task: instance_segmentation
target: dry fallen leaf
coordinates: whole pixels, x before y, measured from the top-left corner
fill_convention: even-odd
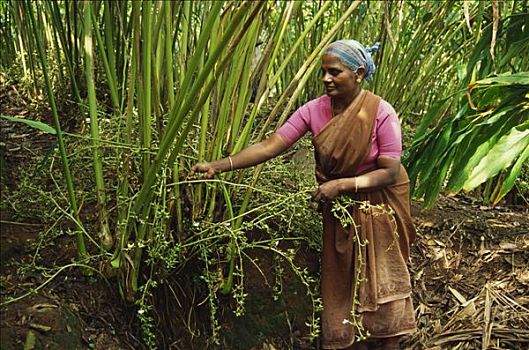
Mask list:
[[[504,250],[517,250],[518,248],[519,247],[515,244],[511,242],[505,241],[503,241],[499,243],[499,247]]]
[[[448,288],[450,291],[456,298],[459,302],[461,304],[465,304],[467,301],[467,299],[460,293],[454,288],[448,286]]]

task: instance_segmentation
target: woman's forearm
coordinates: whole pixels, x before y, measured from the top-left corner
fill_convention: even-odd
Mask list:
[[[339,188],[339,192],[343,194],[349,193],[369,191],[378,189],[387,186],[394,184],[398,178],[393,174],[393,172],[387,169],[378,169],[371,172],[355,177],[349,178],[345,178],[337,179]]]
[[[344,194],[348,193],[369,191],[378,189],[386,186],[393,185],[398,180],[400,169],[400,162],[399,160],[387,157],[380,157],[377,161],[378,168],[370,172],[355,177],[338,179],[339,192]]]
[[[356,177],[346,178],[342,178],[325,182],[320,185],[313,194],[313,198],[315,201],[326,200],[333,200],[341,194],[345,194],[352,193],[370,191],[394,184],[398,181],[400,170],[400,159],[397,159],[385,156],[381,156],[377,158],[377,169],[368,173]]]
[[[210,165],[223,172],[238,169],[250,167],[264,162],[278,155],[288,148],[287,144],[283,140],[278,134],[272,134],[270,137],[263,141],[249,146],[236,154],[210,163]]]

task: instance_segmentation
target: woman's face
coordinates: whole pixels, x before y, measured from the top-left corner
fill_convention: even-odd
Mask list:
[[[348,67],[344,66],[338,58],[331,54],[325,54],[322,58],[322,80],[325,86],[326,94],[331,97],[340,98],[347,98],[354,97],[358,92],[360,85],[356,80],[358,76],[356,72],[352,72]]]

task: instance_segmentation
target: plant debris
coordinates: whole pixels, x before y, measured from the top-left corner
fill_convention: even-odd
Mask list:
[[[442,197],[434,209],[418,214],[417,225],[419,237],[413,249],[411,274],[414,284],[414,298],[419,327],[419,331],[405,341],[405,349],[528,349],[529,338],[529,225],[527,208],[518,210],[502,207],[492,208],[470,202],[464,198],[454,197]]]

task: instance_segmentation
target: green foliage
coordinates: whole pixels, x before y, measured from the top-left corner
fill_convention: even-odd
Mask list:
[[[487,181],[495,183],[491,191],[484,191],[484,199],[496,204],[512,189],[522,165],[526,161],[529,145],[527,127],[529,112],[529,68],[524,40],[528,37],[527,15],[513,14],[499,20],[499,30],[495,33],[493,24],[486,26],[470,56],[458,90],[435,102],[419,124],[413,143],[409,150],[405,161],[408,167],[414,190],[414,196],[424,199],[424,206],[428,207],[432,205],[443,187],[448,191],[455,192],[473,190]],[[491,39],[497,33],[497,44],[491,48]],[[495,52],[494,58],[490,52]]]
[[[366,239],[362,239],[359,231],[360,225],[355,222],[354,212],[355,208],[369,215],[377,216],[386,215],[392,219],[394,230],[393,234],[395,239],[393,244],[397,244],[398,233],[396,231],[397,226],[395,222],[394,213],[393,209],[382,204],[374,205],[367,201],[358,201],[346,196],[340,196],[334,202],[331,210],[334,217],[340,221],[341,226],[352,231],[353,235],[353,246],[357,254],[357,259],[354,265],[354,280],[352,308],[350,312],[351,319],[346,321],[357,330],[355,335],[356,341],[363,341],[369,337],[369,331],[364,329],[361,314],[356,310],[360,303],[358,299],[359,288],[361,283],[365,282],[362,277],[362,272],[365,258],[362,252],[362,248],[371,243]]]
[[[446,189],[450,191],[471,190],[498,174],[502,170],[507,169],[507,177],[496,184],[502,189],[489,198],[495,204],[511,189],[523,163],[526,158],[528,144],[527,118],[529,85],[528,83],[529,73],[520,73],[476,82],[468,94],[468,98],[454,118],[446,118],[435,127],[422,135],[417,135],[410,151],[408,160],[410,176],[416,183],[414,194],[418,197],[425,197],[425,206],[431,206],[446,180]],[[446,100],[442,102],[445,110],[450,108]],[[439,113],[437,109],[432,109],[431,114]]]
[[[13,117],[4,115],[0,115],[0,119],[1,118],[14,122],[16,122],[23,123],[31,127],[39,130],[45,133],[53,134],[57,134],[56,133],[55,129],[48,125],[39,121],[17,117]]]
[[[64,209],[68,209],[68,198],[64,181],[62,181],[63,173],[61,166],[60,156],[56,142],[51,142],[46,148],[27,149],[24,155],[24,162],[18,163],[12,171],[16,176],[16,181],[1,192],[2,198],[1,204],[3,208],[8,208],[12,210],[16,218],[24,220],[34,218],[42,219],[44,223],[50,224],[57,220],[59,215],[56,206],[51,205],[50,198],[54,199]],[[74,172],[85,173],[88,167],[85,161],[89,158],[79,158],[81,161],[73,165]],[[92,184],[90,174],[85,177],[78,177],[81,181],[86,180],[85,186],[78,188],[79,192],[89,189]],[[86,149],[86,145],[77,142],[76,147]],[[84,198],[90,198],[88,190]]]
[[[253,190],[255,194],[240,226],[236,227],[233,223],[239,217],[227,215],[224,219],[209,221],[201,219],[184,224],[189,231],[185,236],[177,235],[165,229],[162,223],[167,223],[167,208],[161,207],[154,209],[152,225],[157,232],[145,243],[146,263],[151,268],[145,285],[155,281],[165,282],[161,276],[179,274],[184,266],[194,266],[196,275],[201,282],[192,288],[206,300],[209,310],[209,323],[190,329],[190,334],[207,332],[211,345],[224,343],[219,314],[232,311],[236,316],[244,316],[248,294],[244,266],[251,264],[259,270],[269,268],[252,257],[260,250],[273,256],[276,283],[275,296],[280,297],[283,281],[287,274],[295,276],[306,290],[312,306],[312,316],[308,325],[314,338],[319,332],[317,313],[322,306],[317,293],[319,281],[295,261],[297,252],[302,250],[301,242],[313,249],[320,249],[321,223],[316,213],[307,205],[314,180],[312,172],[295,172],[296,164],[277,159],[267,164],[262,174],[262,179]],[[193,180],[181,181],[180,186],[190,189],[201,184],[208,190],[214,187],[224,187],[232,193],[233,210],[237,209],[248,186],[227,181],[220,177],[213,180]],[[140,306],[142,322],[147,341],[152,338],[153,308],[152,292],[148,292],[141,300]],[[232,279],[231,298],[234,305],[230,311],[218,303],[230,275]],[[157,192],[156,197],[164,197],[163,192]],[[128,254],[128,249],[124,248],[122,254]],[[185,279],[174,276],[181,283]]]
[[[529,162],[525,162],[525,163],[521,165],[521,170],[519,175],[514,184],[517,190],[516,192],[518,196],[526,206],[529,205]]]
[[[149,279],[140,289],[141,297],[137,299],[135,303],[138,307],[137,315],[142,327],[143,337],[146,346],[150,349],[158,349],[156,338],[157,339],[155,328],[156,328],[155,320],[153,314],[155,311],[152,306],[148,301],[149,298],[152,297],[152,289],[156,287],[157,283],[155,279]]]

